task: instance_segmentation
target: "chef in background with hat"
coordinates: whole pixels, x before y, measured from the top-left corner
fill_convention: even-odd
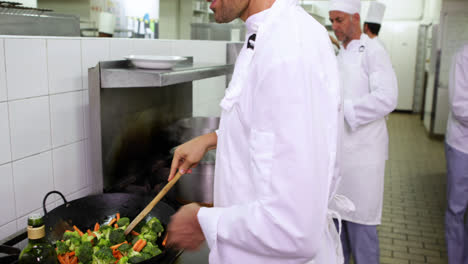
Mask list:
[[[385,164],[388,157],[388,135],[385,117],[396,108],[398,91],[397,80],[389,56],[383,47],[361,32],[360,15],[361,4],[360,0],[331,0],[329,14],[333,29],[342,46],[337,58],[340,70],[340,74],[344,98],[344,114],[345,120],[341,150],[341,181],[338,186],[337,194],[347,197],[355,204],[355,211],[342,211],[337,204],[331,204],[330,209],[338,212],[342,219],[337,218],[336,223],[340,233],[345,263],[349,263],[352,255],[356,264],[379,264],[379,242],[377,232],[377,227],[381,222],[383,198]]]
[[[370,38],[375,40],[385,47],[385,46],[382,42],[378,37],[381,27],[386,8],[385,4],[384,4],[380,2],[370,2],[370,6],[368,12],[367,17],[364,22],[364,33],[368,35],[369,37]]]

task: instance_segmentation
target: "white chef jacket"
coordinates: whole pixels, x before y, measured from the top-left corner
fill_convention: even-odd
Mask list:
[[[338,74],[336,59],[326,30],[299,6],[296,0],[277,0],[270,9],[249,17],[246,22],[248,39],[251,34],[256,33],[255,49],[249,49],[245,44],[237,60],[232,80],[221,104],[223,108],[218,136],[214,191],[214,208],[201,208],[197,216],[210,249],[210,263],[267,263],[272,264],[313,263],[326,264],[337,263],[337,250],[330,233],[336,230],[327,213],[327,206],[335,168],[338,116],[340,98]]]
[[[450,110],[447,128],[446,142],[451,146],[457,150],[468,154],[468,45],[465,45],[454,57],[449,80],[449,96]]]
[[[366,34],[362,34],[360,39],[351,41],[346,48],[342,47],[338,56],[344,93],[344,107],[345,125],[340,165],[341,181],[338,187],[337,194],[347,196],[354,204],[357,210],[345,212],[333,206],[331,208],[339,212],[344,220],[367,225],[380,225],[382,208],[385,162],[388,158],[388,136],[385,117],[396,108],[398,92],[396,76],[389,57],[383,46],[376,41],[370,39]]]

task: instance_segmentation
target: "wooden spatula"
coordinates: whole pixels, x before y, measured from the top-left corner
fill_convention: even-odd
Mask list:
[[[130,224],[126,229],[124,233],[127,235],[132,231],[135,226],[139,224],[139,222],[145,218],[146,216],[156,205],[167,193],[179,179],[182,175],[178,172],[177,173],[173,179],[165,185],[165,186],[156,196],[140,213]]]

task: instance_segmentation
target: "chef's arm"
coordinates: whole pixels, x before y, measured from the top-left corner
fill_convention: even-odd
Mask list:
[[[338,100],[329,94],[317,69],[317,76],[311,76],[309,71],[302,68],[301,58],[289,58],[279,62],[269,62],[262,71],[257,85],[252,94],[252,103],[255,107],[251,119],[252,128],[250,132],[249,145],[250,167],[249,172],[251,189],[255,190],[255,200],[237,206],[218,208],[201,208],[197,216],[212,254],[216,254],[217,246],[250,252],[255,255],[290,259],[295,259],[299,262],[305,262],[315,256],[325,241],[324,235],[327,225],[327,210],[329,182],[333,167],[334,154],[329,144],[336,124],[332,120],[337,120],[336,115]],[[314,83],[317,87],[311,87],[309,83]],[[223,166],[236,166],[229,163]],[[242,186],[233,186],[233,188],[242,188]]]
[[[168,179],[170,182],[175,175],[178,170],[183,174],[193,167],[196,166],[203,157],[207,151],[211,150],[216,148],[217,142],[217,134],[213,132],[195,138],[177,147],[174,153],[173,159],[172,161],[170,174]]]
[[[459,52],[455,58],[455,63],[453,66],[450,86],[449,90],[450,92],[450,101],[451,111],[454,118],[464,126],[468,128],[468,46],[464,48],[464,52]]]
[[[365,59],[367,59],[368,67],[369,82],[370,92],[363,97],[352,100],[344,100],[344,110],[345,120],[352,130],[382,118],[389,114],[396,108],[398,96],[398,85],[396,76],[392,66],[390,58],[384,48],[379,46],[379,47],[367,54]]]

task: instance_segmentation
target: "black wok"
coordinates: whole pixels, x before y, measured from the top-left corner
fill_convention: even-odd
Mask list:
[[[86,197],[69,202],[66,201],[64,196],[60,192],[52,191],[47,194],[43,200],[44,212],[44,220],[46,228],[46,235],[51,243],[61,239],[63,234],[67,230],[73,230],[74,224],[84,232],[88,229],[92,230],[96,222],[103,224],[108,223],[118,212],[123,217],[128,217],[132,220],[137,216],[152,199],[154,197],[145,197],[133,194],[123,193],[109,193],[91,196]],[[171,215],[175,214],[175,210],[165,203],[160,201],[147,216],[146,221],[153,217],[157,217],[166,229],[170,219]],[[157,242],[162,251],[162,254],[140,263],[173,263],[182,252],[172,249],[162,247],[161,243],[164,235]],[[60,195],[64,201],[64,204],[47,213],[45,205],[48,196],[55,193]]]

